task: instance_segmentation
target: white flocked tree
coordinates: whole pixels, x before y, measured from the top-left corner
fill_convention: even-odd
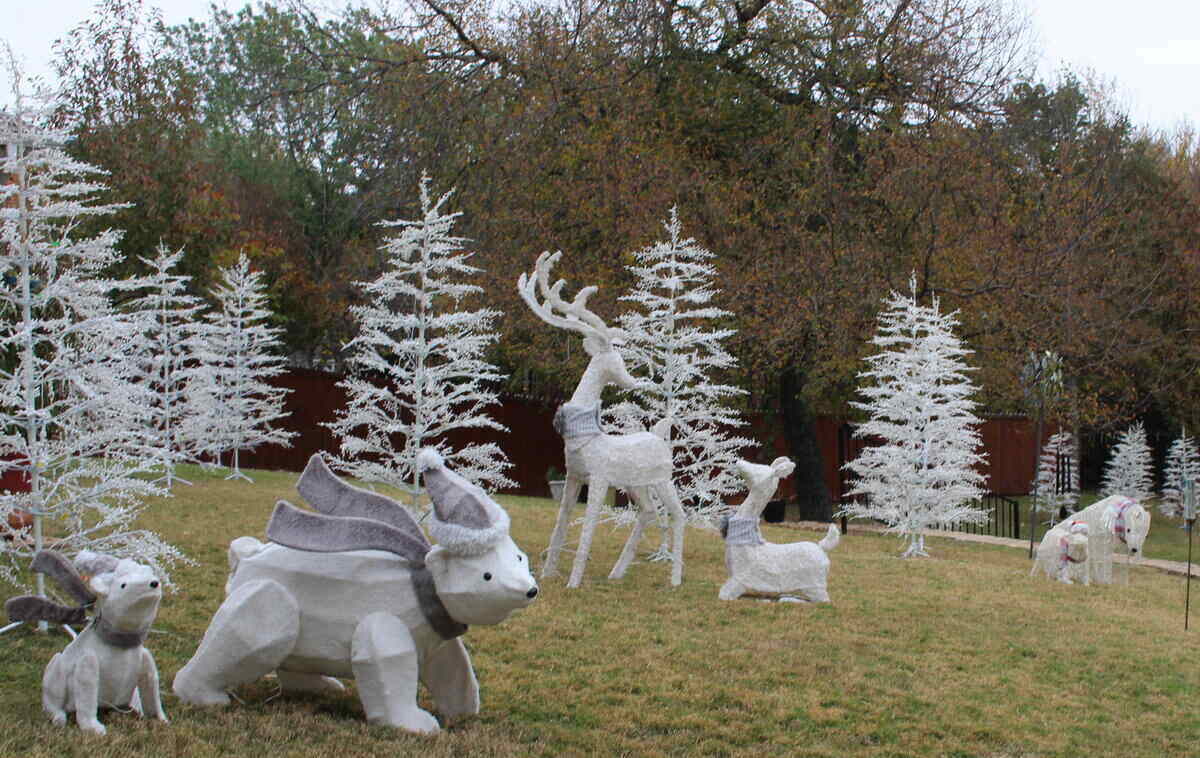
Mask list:
[[[1122,433],[1106,466],[1102,484],[1102,492],[1105,496],[1117,494],[1129,497],[1143,503],[1153,496],[1153,463],[1144,428],[1141,422],[1136,422]]]
[[[0,470],[28,482],[29,492],[0,492],[0,530],[6,538],[0,551],[0,577],[20,587],[19,570],[52,538],[55,548],[68,554],[87,549],[135,558],[156,566],[162,573],[183,556],[155,534],[134,525],[148,498],[165,492],[148,478],[156,459],[133,454],[146,448],[143,430],[129,421],[138,413],[142,398],[133,380],[130,350],[136,330],[135,322],[117,311],[111,296],[145,286],[145,279],[113,280],[102,273],[119,259],[117,230],[108,229],[88,236],[79,232],[82,221],[104,217],[118,207],[97,202],[94,197],[105,188],[94,180],[100,171],[67,155],[63,148],[69,135],[47,126],[46,110],[31,105],[20,91],[21,78],[13,63],[14,105],[0,112],[0,244]],[[15,527],[26,513],[32,516],[32,527]],[[45,594],[41,574],[36,577],[38,594]]]
[[[1069,431],[1061,431],[1051,436],[1043,448],[1039,461],[1037,480],[1038,502],[1039,510],[1050,514],[1052,520],[1057,518],[1061,510],[1065,508],[1068,514],[1077,511],[1080,485],[1079,480],[1078,452],[1074,437]]]
[[[911,296],[892,293],[878,319],[878,331],[872,341],[881,351],[867,358],[868,368],[859,374],[864,402],[852,404],[868,413],[868,420],[856,428],[855,436],[882,442],[865,448],[857,458],[845,465],[856,479],[849,495],[861,497],[843,510],[847,516],[879,519],[887,524],[889,532],[898,533],[908,542],[903,557],[926,556],[923,531],[929,527],[981,522],[987,516],[977,503],[986,479],[977,469],[984,460],[978,428],[980,421],[974,414],[974,390],[964,358],[971,353],[955,334],[957,312],[941,314],[936,296],[929,307],[918,304],[915,276],[910,280]]]
[[[1161,495],[1160,510],[1166,515],[1180,518],[1184,515],[1183,492],[1185,482],[1200,479],[1200,455],[1197,451],[1196,442],[1184,429],[1168,450],[1164,474],[1164,480]]]
[[[754,442],[731,432],[745,423],[729,402],[745,391],[717,380],[717,373],[734,369],[737,361],[722,344],[737,331],[727,326],[730,313],[712,305],[718,272],[711,262],[715,255],[684,234],[675,207],[664,225],[668,238],[636,252],[629,268],[636,278],[630,293],[620,298],[636,306],[619,317],[625,340],[619,348],[631,373],[643,380],[634,393],[635,400],[623,402],[606,411],[606,420],[623,432],[646,430],[663,419],[671,419],[670,441],[673,453],[673,478],[690,523],[712,528],[726,511],[725,498],[745,489],[735,463]],[[634,508],[617,511],[618,520],[637,518]],[[656,556],[669,557],[664,530],[664,546]]]
[[[204,306],[200,298],[189,294],[186,289],[190,276],[172,273],[184,254],[182,249],[173,252],[160,243],[154,258],[140,258],[150,271],[147,288],[130,305],[131,311],[141,319],[137,355],[134,364],[138,382],[146,391],[145,403],[139,418],[145,425],[151,438],[151,455],[157,456],[163,480],[169,489],[178,478],[174,470],[178,463],[196,459],[207,434],[197,428],[194,417],[203,410],[195,400],[195,392],[201,388],[204,374],[196,360],[201,351],[200,313]]]
[[[283,409],[288,389],[274,387],[267,380],[284,372],[284,358],[280,351],[279,329],[268,325],[273,312],[267,307],[266,286],[261,272],[253,270],[243,252],[235,265],[220,269],[221,280],[211,290],[217,306],[206,313],[198,348],[199,376],[189,398],[199,406],[198,412],[190,416],[190,425],[184,435],[204,440],[201,451],[217,458],[227,452],[231,455],[229,478],[251,479],[240,469],[240,452],[265,444],[289,445],[294,433],[273,427],[273,423],[289,414]]]
[[[514,485],[502,472],[510,465],[498,444],[474,442],[452,447],[447,435],[456,430],[481,429],[508,431],[486,412],[498,400],[494,386],[503,376],[485,358],[485,351],[497,338],[492,326],[501,313],[491,308],[465,309],[464,299],[480,294],[482,288],[461,280],[479,271],[467,262],[474,255],[463,247],[467,241],[450,233],[459,214],[442,212],[451,191],[433,200],[427,175],[419,184],[421,218],[383,222],[383,227],[397,231],[384,244],[386,267],[374,281],[359,283],[368,303],[351,308],[360,332],[347,346],[352,374],[339,384],[348,394],[348,404],[328,426],[340,437],[340,453],[331,460],[336,468],[365,481],[387,484],[410,492],[415,511],[420,482],[415,459],[424,447],[436,447],[451,468],[474,484],[493,490]]]

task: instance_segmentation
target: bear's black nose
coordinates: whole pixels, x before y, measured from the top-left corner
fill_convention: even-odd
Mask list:
[[[538,588],[535,586],[529,590],[526,594],[527,598],[533,599],[538,593]]]

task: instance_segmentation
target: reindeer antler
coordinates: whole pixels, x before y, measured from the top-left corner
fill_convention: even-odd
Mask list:
[[[596,337],[610,343],[613,332],[602,319],[587,308],[587,300],[599,289],[595,286],[583,287],[570,304],[562,298],[561,293],[566,284],[564,279],[558,279],[553,285],[549,285],[549,271],[562,255],[561,251],[553,253],[546,251],[539,256],[532,274],[521,273],[518,282],[518,289],[522,297],[536,315],[550,325],[578,332],[585,337]],[[545,302],[539,302],[537,295],[539,289]]]

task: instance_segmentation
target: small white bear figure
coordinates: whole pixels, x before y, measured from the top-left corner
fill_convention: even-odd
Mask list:
[[[26,621],[47,620],[65,623],[82,622],[86,606],[94,604],[96,611],[88,626],[61,652],[53,656],[43,675],[43,707],[55,724],[63,725],[72,710],[81,729],[103,736],[107,731],[97,718],[100,708],[133,709],[146,717],[168,721],[160,700],[157,668],[152,654],[143,644],[159,608],[162,592],[160,580],[151,568],[131,560],[85,551],[80,553],[73,566],[58,554],[43,550],[35,556],[34,570],[52,576],[84,605],[77,608],[61,606],[36,596],[13,598],[5,605],[11,619]],[[76,571],[76,566],[92,576],[86,584]]]
[[[734,516],[727,518],[721,527],[726,546],[726,563],[730,577],[718,592],[722,600],[733,600],[745,594],[776,596],[790,600],[793,595],[810,602],[829,602],[827,580],[830,563],[827,553],[836,547],[841,537],[836,525],[831,524],[825,537],[818,542],[768,543],[762,537],[758,526],[762,511],[777,488],[779,481],[793,471],[794,465],[787,457],[779,457],[769,467],[740,460],[737,465],[739,472],[749,485],[749,494]]]
[[[1067,584],[1079,581],[1086,585],[1091,585],[1091,568],[1089,558],[1089,536],[1090,528],[1087,522],[1075,520],[1067,520],[1060,523],[1047,532],[1039,546],[1035,563],[1031,571],[1031,576],[1035,574],[1040,566],[1047,576]]]

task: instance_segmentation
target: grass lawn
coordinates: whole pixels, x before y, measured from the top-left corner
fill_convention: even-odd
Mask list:
[[[146,522],[198,562],[173,574],[179,590],[166,596],[149,645],[157,658],[170,725],[142,722],[130,715],[108,714],[105,739],[53,727],[40,709],[40,675],[51,654],[66,643],[63,634],[40,636],[23,628],[0,637],[0,706],[9,721],[0,736],[0,756],[54,757],[161,756],[630,755],[933,756],[1195,756],[1200,742],[1200,709],[1192,702],[1200,677],[1193,648],[1200,630],[1182,631],[1184,580],[1145,569],[1134,569],[1130,586],[1078,588],[1031,577],[1024,551],[929,538],[933,559],[902,561],[895,537],[852,533],[834,552],[830,589],[834,603],[823,607],[716,599],[725,574],[722,545],[716,534],[689,530],[684,585],[670,591],[667,564],[636,563],[623,583],[605,580],[626,532],[600,527],[583,588],[568,592],[561,579],[544,581],[538,601],[500,626],[472,628],[465,637],[481,683],[482,713],[431,739],[366,725],[352,686],[344,695],[277,697],[270,679],[238,690],[242,704],[212,710],[181,705],[169,690],[172,678],[193,652],[224,592],[227,543],[243,533],[261,536],[272,505],[281,496],[295,501],[293,473],[254,472],[253,486],[190,469],[182,474],[196,483],[150,509]],[[512,517],[514,537],[538,564],[556,514],[548,499],[502,498]],[[816,539],[819,534],[765,527],[770,540]],[[1172,545],[1182,530],[1166,528],[1156,513],[1152,540],[1167,531]],[[656,532],[643,547],[657,546]]]

